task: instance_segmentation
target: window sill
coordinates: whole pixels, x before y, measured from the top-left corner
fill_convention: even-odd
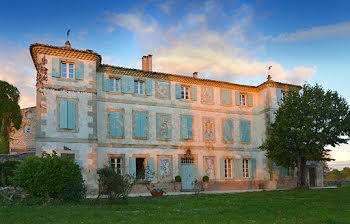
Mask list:
[[[148,140],[148,137],[137,137],[133,136],[133,139],[136,140]]]
[[[59,81],[70,82],[78,82],[83,80],[78,79],[80,80],[76,79],[64,78],[58,77],[54,77],[57,78],[55,79]]]
[[[124,136],[113,136],[107,135],[107,138],[112,139],[124,139]]]
[[[114,95],[122,95],[122,93],[121,92],[107,91],[106,92],[107,94]]]
[[[77,128],[75,129],[65,129],[59,128],[55,130],[58,132],[63,132],[74,133],[78,133],[79,130]]]

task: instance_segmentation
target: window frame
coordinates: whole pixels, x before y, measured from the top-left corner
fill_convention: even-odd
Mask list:
[[[133,94],[138,95],[145,95],[146,86],[145,88],[146,82],[143,80],[142,80],[136,79],[138,80],[134,80],[134,90]],[[137,88],[137,92],[134,91],[136,90],[135,87],[136,87],[135,84],[138,83]],[[139,92],[141,92],[140,83],[142,83],[142,93]]]
[[[285,177],[293,177],[294,175],[294,168],[292,167],[287,167],[289,168],[285,168]]]
[[[121,79],[116,77],[110,77],[109,80],[108,92],[117,93],[121,93]],[[111,91],[111,81],[113,81],[113,88]],[[118,80],[118,85],[116,85],[116,80]],[[116,91],[116,87],[118,86],[118,91]]]
[[[76,66],[74,62],[66,61],[61,61],[60,64],[60,78],[66,79],[69,80],[75,80],[75,79],[76,73],[75,75]],[[73,65],[73,78],[70,78],[69,75],[70,74],[69,71],[70,67],[69,69],[69,65]],[[63,64],[66,64],[67,68],[66,66],[66,77],[64,77],[62,76],[63,72]]]
[[[240,93],[240,106],[245,106],[243,107],[248,106],[248,94],[246,93]],[[243,104],[242,98],[244,98],[244,102]]]
[[[191,98],[191,86],[187,85],[182,85],[180,86],[181,90],[181,100],[190,100]],[[185,91],[183,90],[187,89],[187,98],[185,98],[186,94],[185,96]]]
[[[224,175],[225,179],[234,179],[234,159],[232,158],[225,158],[224,161]],[[231,170],[230,171],[230,178],[228,174],[229,174],[228,170]],[[230,169],[228,167],[229,164],[231,166]]]
[[[250,159],[245,158],[243,159],[242,160],[242,178],[250,178],[251,172],[250,173],[250,168],[251,164],[250,163]]]
[[[281,101],[283,101],[287,96],[287,92],[282,90],[281,93]]]

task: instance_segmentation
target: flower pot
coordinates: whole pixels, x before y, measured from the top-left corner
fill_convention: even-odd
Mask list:
[[[151,191],[152,196],[155,197],[159,197],[163,196],[163,193],[165,192],[161,191],[160,192],[152,191]]]
[[[265,188],[264,184],[258,184],[258,188],[260,189],[264,189]]]

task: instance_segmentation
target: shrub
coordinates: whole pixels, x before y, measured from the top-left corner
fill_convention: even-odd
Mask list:
[[[45,197],[55,199],[67,199],[72,200],[72,197],[77,197],[72,201],[79,201],[83,196],[84,182],[82,176],[80,167],[70,158],[66,157],[58,157],[55,151],[50,155],[44,152],[41,157],[28,157],[25,161],[18,165],[18,166],[14,173],[13,183],[17,186],[22,187],[27,190],[28,190],[31,195],[37,197]],[[69,197],[67,193],[68,189],[72,190],[77,192],[71,192]]]
[[[175,176],[175,182],[181,182],[181,176]]]
[[[13,177],[15,168],[21,163],[17,161],[5,161],[4,163],[0,163],[0,187],[4,187],[9,186],[11,185],[10,180],[11,177]]]
[[[207,176],[203,176],[202,181],[204,182],[208,182],[209,181],[209,177]]]
[[[97,198],[98,200],[101,195],[107,195],[109,199],[114,200],[127,200],[128,195],[132,187],[132,183],[130,181],[128,176],[121,175],[121,174],[117,172],[112,168],[105,167],[97,170],[99,187],[99,194]]]

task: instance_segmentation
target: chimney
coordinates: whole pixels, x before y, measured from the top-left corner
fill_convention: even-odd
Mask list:
[[[65,44],[65,47],[69,49],[71,48],[70,42],[67,40]]]
[[[142,59],[142,70],[147,71],[152,71],[152,55],[150,54],[147,56],[143,56]]]
[[[194,72],[193,74],[193,78],[198,78],[198,72]]]

